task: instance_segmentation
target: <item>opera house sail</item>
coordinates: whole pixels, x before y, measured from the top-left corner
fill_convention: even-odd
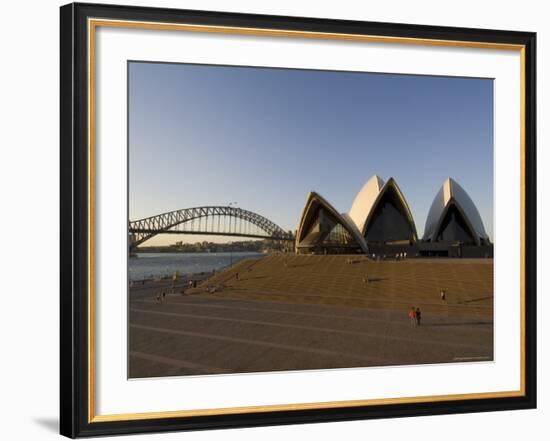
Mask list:
[[[447,178],[435,197],[429,211],[425,226],[423,240],[427,242],[435,242],[458,243],[469,245],[486,245],[490,244],[489,238],[486,232],[480,215],[474,203],[466,192],[455,180]]]
[[[411,256],[486,257],[492,256],[492,245],[486,232],[480,215],[475,205],[464,189],[451,178],[447,179],[437,194],[430,208],[422,240],[418,239],[415,223],[409,206],[395,179],[391,178],[386,182],[376,175],[369,179],[356,196],[348,213],[340,213],[325,199],[315,192],[309,194],[300,219],[296,237],[296,252],[301,253],[329,254],[338,253],[364,253],[383,257],[403,254]]]
[[[368,245],[379,244],[412,244],[417,241],[417,233],[413,217],[409,207],[401,191],[394,178],[390,178],[385,184],[382,179],[375,175],[365,184],[356,197],[349,214],[360,230]]]
[[[317,193],[311,192],[308,197],[304,208],[302,214],[296,237],[296,252],[334,253],[367,252],[367,248],[364,241],[356,227],[349,219],[346,215],[342,215],[336,210],[321,196]]]

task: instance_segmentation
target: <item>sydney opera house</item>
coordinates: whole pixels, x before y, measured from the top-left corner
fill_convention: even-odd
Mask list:
[[[301,215],[296,236],[296,252],[300,254],[343,254],[360,253],[392,256],[398,253],[406,253],[410,256],[493,257],[493,248],[485,229],[480,215],[473,201],[459,184],[450,177],[445,181],[433,200],[425,225],[423,237],[419,238],[412,213],[402,192],[394,178],[390,178],[386,183],[375,174],[363,187],[356,196],[348,213],[341,213],[319,194],[313,191],[309,194]]]

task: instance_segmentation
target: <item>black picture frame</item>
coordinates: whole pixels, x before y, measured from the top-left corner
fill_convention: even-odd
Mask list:
[[[60,246],[60,434],[74,437],[169,431],[243,427],[381,418],[536,408],[536,117],[536,33],[494,30],[305,18],[110,5],[76,4],[62,5],[60,12]],[[106,421],[92,421],[89,406],[89,299],[88,234],[89,228],[88,189],[88,58],[87,21],[89,17],[121,20],[176,23],[360,35],[370,35],[446,41],[475,42],[522,45],[524,53],[524,156],[524,288],[525,295],[524,358],[524,392],[522,396],[377,405],[244,413],[218,415]]]

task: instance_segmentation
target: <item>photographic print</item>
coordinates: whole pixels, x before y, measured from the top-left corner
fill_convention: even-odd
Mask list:
[[[493,79],[318,70],[128,61],[128,378],[138,378],[453,363],[485,363],[493,361],[494,243],[493,194],[494,190]]]

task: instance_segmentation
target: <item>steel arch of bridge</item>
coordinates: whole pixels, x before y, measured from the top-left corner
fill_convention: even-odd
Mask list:
[[[177,210],[134,221],[129,221],[129,232],[130,248],[134,248],[158,234],[191,234],[214,235],[233,236],[291,241],[295,239],[293,235],[285,231],[280,227],[268,219],[256,213],[236,207],[222,206],[205,206]]]

